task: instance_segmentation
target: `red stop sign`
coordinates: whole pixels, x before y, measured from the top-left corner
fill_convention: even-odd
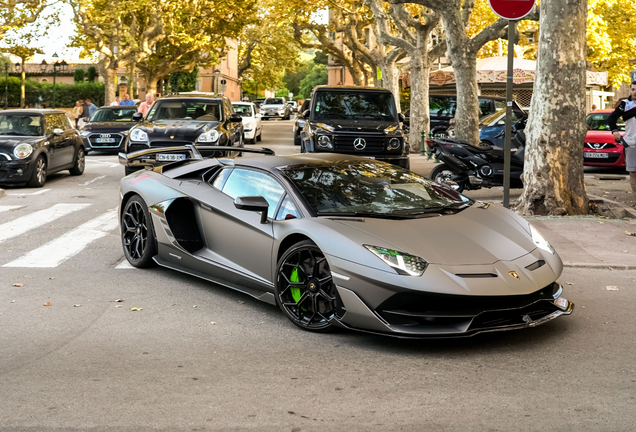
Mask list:
[[[502,18],[510,20],[519,20],[531,12],[535,4],[536,0],[489,0],[489,3],[493,11]]]

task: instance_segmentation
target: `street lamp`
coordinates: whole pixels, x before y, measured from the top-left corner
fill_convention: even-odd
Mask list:
[[[57,60],[53,65],[53,95],[52,108],[56,108],[56,76],[58,68],[60,68],[60,64]],[[57,54],[53,55],[56,56],[56,55]]]
[[[221,74],[221,72],[218,68],[213,71],[214,83],[213,93],[218,93],[218,79]]]
[[[20,73],[21,71],[21,64],[18,62],[16,62],[14,66],[14,69],[16,73]]]
[[[43,60],[40,66],[41,70],[41,71],[43,74],[46,73],[47,69],[48,69],[48,65],[46,61],[47,60]]]

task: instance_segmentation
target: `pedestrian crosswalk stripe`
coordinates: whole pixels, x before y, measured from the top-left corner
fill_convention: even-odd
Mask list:
[[[26,206],[22,205],[9,205],[7,206],[0,206],[0,213],[17,209],[24,207]]]
[[[29,267],[48,268],[55,267],[80,252],[92,242],[105,236],[111,231],[117,228],[118,224],[117,215],[117,211],[111,210],[92,220],[87,222],[46,244],[1,267]]]
[[[73,212],[84,209],[92,204],[57,204],[47,209],[41,210],[5,223],[0,225],[0,243],[8,239],[24,234],[30,230],[41,226]]]
[[[124,259],[124,260],[114,268],[119,269],[133,269],[136,267],[134,267],[129,263],[127,259]]]

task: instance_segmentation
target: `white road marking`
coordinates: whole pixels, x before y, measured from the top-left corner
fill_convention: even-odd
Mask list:
[[[80,186],[87,186],[87,185],[92,183],[98,180],[102,179],[106,177],[104,174],[103,176],[97,177],[92,180],[91,180],[79,185]]]
[[[92,204],[57,204],[47,209],[41,210],[5,223],[0,226],[0,243],[8,239],[24,234],[30,230],[41,226],[73,212],[84,209]]]
[[[28,196],[41,195],[51,190],[49,189],[42,189],[38,191],[30,193],[9,193],[5,195],[18,196]]]
[[[17,209],[25,207],[24,205],[11,205],[7,206],[0,206],[0,213]]]
[[[128,261],[127,259],[124,259],[124,260],[114,268],[118,269],[135,269]]]
[[[122,166],[121,164],[113,162],[86,159],[86,163],[89,165],[93,164],[112,168],[114,167],[118,167]]]
[[[107,235],[111,231],[118,227],[117,211],[109,211],[104,214],[90,221],[85,223],[50,242],[34,250],[11,262],[1,267],[26,267],[49,268],[56,267],[61,263],[74,256],[80,252],[92,242]]]

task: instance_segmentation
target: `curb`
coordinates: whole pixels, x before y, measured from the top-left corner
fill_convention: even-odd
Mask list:
[[[615,270],[636,270],[636,265],[617,264],[605,263],[577,263],[579,262],[572,263],[568,262],[564,262],[563,267],[574,268],[602,269],[608,270],[606,269]]]
[[[601,200],[605,202],[611,203],[621,208],[625,211],[633,216],[633,218],[636,218],[636,211],[633,207],[628,207],[623,203],[605,198],[605,197],[588,194],[588,197],[597,200]]]
[[[5,194],[5,190],[1,188],[0,189],[0,197],[3,197]]]

